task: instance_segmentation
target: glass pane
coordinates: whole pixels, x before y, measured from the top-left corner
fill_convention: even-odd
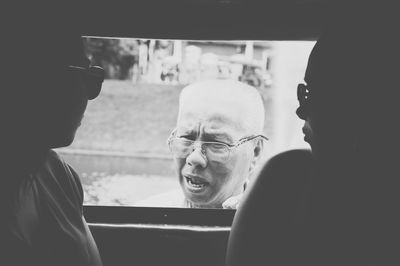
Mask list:
[[[93,65],[100,65],[106,70],[106,79],[99,97],[89,103],[81,126],[72,145],[58,150],[65,160],[72,165],[81,177],[85,194],[85,204],[98,205],[110,205],[188,207],[192,206],[184,203],[185,198],[175,168],[175,164],[166,141],[177,122],[179,94],[186,85],[206,79],[233,79],[255,86],[262,97],[265,109],[265,124],[263,134],[270,139],[265,144],[264,153],[260,165],[272,155],[281,151],[294,148],[308,148],[301,131],[302,121],[297,118],[295,112],[298,105],[296,93],[297,84],[303,80],[307,60],[314,42],[302,41],[209,41],[118,39],[85,37],[84,41],[87,54]],[[209,182],[198,177],[189,177],[182,181],[199,190]]]

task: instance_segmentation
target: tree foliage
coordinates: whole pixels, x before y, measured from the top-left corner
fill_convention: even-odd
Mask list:
[[[119,39],[97,38],[85,38],[84,41],[85,47],[85,51],[90,60],[93,65],[101,65],[105,70],[106,78],[111,79],[129,79],[131,76],[131,70],[134,64],[138,63],[138,44],[136,40],[128,39]]]

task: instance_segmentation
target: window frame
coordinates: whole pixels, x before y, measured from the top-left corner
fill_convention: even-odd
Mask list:
[[[156,225],[184,225],[202,227],[231,227],[236,210],[232,209],[203,209],[181,208],[146,207],[126,206],[106,206],[84,205],[83,210],[85,218],[88,223],[107,224],[136,224],[147,225],[151,224]]]
[[[87,20],[87,14],[93,14],[93,6],[89,4],[81,4],[75,13],[75,23],[81,30],[81,35],[91,37],[139,38],[158,39],[211,40],[269,40],[273,41],[286,40],[317,40],[323,28],[325,0],[303,1],[257,1],[249,3],[244,0],[230,0],[226,1],[214,0],[199,1],[193,0],[171,0],[167,2],[159,0],[136,1],[138,11],[133,14],[131,4],[123,3],[118,4],[112,3],[105,4],[99,3],[95,8],[97,18],[108,17],[110,19],[99,19]],[[131,224],[161,224],[218,227],[230,227],[236,210],[208,209],[167,208],[123,206],[102,206],[84,205],[84,213],[88,223]],[[148,13],[160,19],[150,21],[147,17]],[[159,5],[163,7],[154,9],[155,5]],[[207,22],[203,17],[207,12]],[[124,28],[120,25],[128,25]]]

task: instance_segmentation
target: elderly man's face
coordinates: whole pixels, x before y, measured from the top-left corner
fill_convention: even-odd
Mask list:
[[[240,194],[243,190],[244,183],[249,174],[252,162],[254,158],[254,142],[250,141],[243,144],[231,150],[229,158],[224,162],[215,161],[201,153],[201,149],[197,148],[185,158],[175,158],[176,165],[179,176],[180,185],[187,200],[196,207],[217,208],[221,208],[224,201],[230,197]],[[228,98],[223,100],[204,100],[194,97],[185,99],[185,104],[181,105],[180,114],[177,126],[176,137],[204,141],[219,142],[231,144],[242,138],[250,135],[246,126],[246,113],[241,106],[240,99],[229,99],[229,95]]]

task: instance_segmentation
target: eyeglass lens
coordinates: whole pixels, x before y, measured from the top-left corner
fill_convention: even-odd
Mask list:
[[[308,107],[307,103],[309,100],[310,92],[306,84],[299,84],[297,88],[297,95],[300,107],[299,105],[299,107],[296,112],[296,113],[300,119],[306,119],[307,115],[307,111]]]
[[[229,148],[225,144],[213,142],[200,142],[202,151],[209,161],[217,161],[221,162],[226,161],[229,157]],[[176,158],[185,158],[189,156],[195,149],[195,141],[189,140],[182,138],[173,138],[170,142],[170,146],[172,152]]]

